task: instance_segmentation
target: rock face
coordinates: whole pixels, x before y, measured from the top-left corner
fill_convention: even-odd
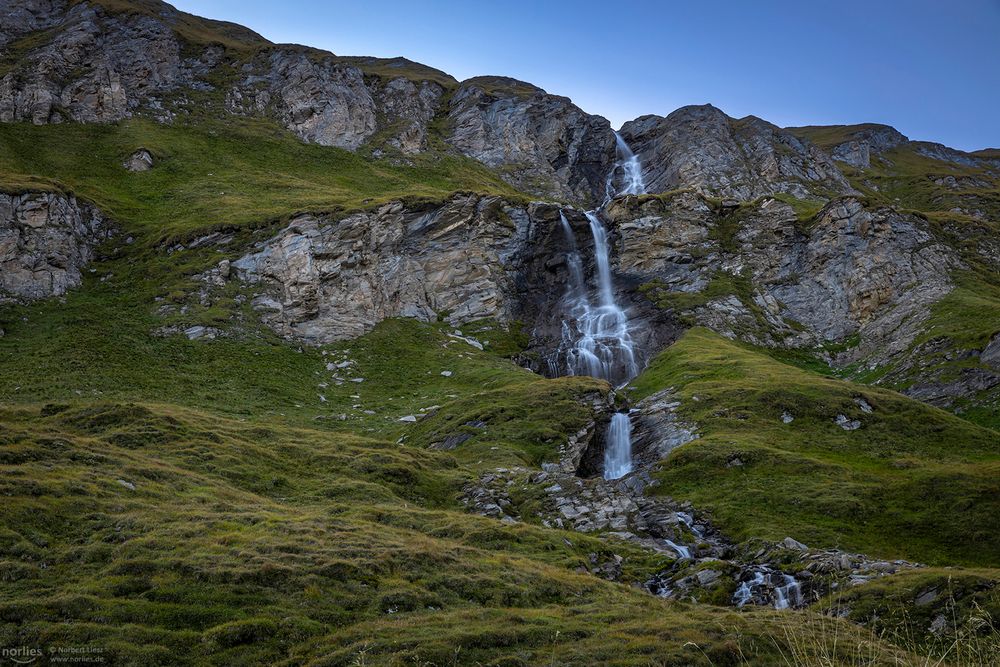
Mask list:
[[[833,359],[834,363],[883,362],[908,349],[933,305],[953,288],[949,273],[961,265],[954,252],[934,239],[921,219],[885,208],[869,208],[851,196],[832,201],[805,227],[790,206],[772,198],[730,209],[719,209],[692,192],[673,196],[641,201],[633,198],[615,200],[606,213],[620,236],[619,272],[653,287],[648,293],[667,307],[687,312],[695,321],[728,335],[771,346],[809,346],[857,337],[850,348]]]
[[[109,235],[108,225],[97,210],[70,197],[56,194],[27,193],[18,195],[0,194],[0,302],[18,300],[31,300],[60,295],[81,283],[82,270],[92,258],[94,245]]]
[[[498,77],[483,77],[463,82],[452,98],[448,118],[451,128],[447,140],[464,154],[492,167],[503,168],[504,177],[515,186],[527,191],[551,197],[598,204],[604,199],[608,175],[615,160],[615,140],[609,122],[603,118],[586,114],[564,97],[555,96],[528,84]]]
[[[20,63],[0,80],[0,121],[29,121],[39,124],[69,120],[84,122],[109,122],[128,117],[141,108],[162,108],[161,99],[167,93],[181,86],[195,86],[197,76],[205,73],[218,58],[221,50],[209,48],[196,58],[182,58],[181,44],[174,32],[162,21],[139,13],[110,14],[88,3],[73,4],[36,2],[32,5],[41,11],[25,13],[19,21],[18,32],[29,32],[35,26],[59,26],[48,41],[28,52]]]
[[[148,171],[153,167],[154,161],[153,157],[149,151],[144,149],[139,149],[132,154],[122,163],[126,170],[135,173]]]
[[[281,333],[310,341],[328,341],[359,336],[387,317],[408,316],[431,322],[441,315],[456,323],[492,316],[507,322],[517,313],[515,270],[533,233],[530,209],[508,206],[500,198],[463,195],[435,208],[407,209],[399,202],[388,204],[371,213],[359,213],[340,220],[302,216],[258,251],[232,263],[239,276],[269,289],[253,303],[264,312],[264,319]]]
[[[664,192],[681,188],[690,188],[704,194],[748,200],[771,194],[785,193],[802,198],[818,191],[838,194],[849,193],[852,189],[830,158],[814,145],[756,117],[733,120],[711,105],[682,107],[665,117],[643,116],[624,125],[620,133],[641,161],[648,192]]]
[[[860,169],[870,168],[872,156],[877,156],[886,151],[908,141],[906,137],[890,126],[874,124],[867,124],[858,127],[849,140],[833,147],[831,154],[834,158]]]
[[[59,13],[64,11],[66,4],[65,0],[21,0],[15,3],[5,3],[4,7],[0,9],[0,46],[5,46],[11,42],[33,32],[51,27],[57,21]]]
[[[317,59],[311,54],[290,49],[275,49],[258,67],[245,67],[249,71],[229,93],[226,105],[233,111],[255,114],[273,113],[287,127],[305,141],[351,149],[355,149],[376,131],[376,106],[359,69],[336,62],[331,56]]]

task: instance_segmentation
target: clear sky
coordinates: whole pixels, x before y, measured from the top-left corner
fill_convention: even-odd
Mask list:
[[[402,56],[443,70],[461,80],[475,75],[498,74],[525,80],[554,93],[570,97],[584,110],[607,117],[615,127],[632,118],[649,113],[664,115],[682,105],[711,103],[735,118],[754,114],[781,126],[873,122],[889,123],[913,139],[937,141],[965,150],[1000,146],[1000,0],[770,0],[604,1],[366,0],[173,0],[172,4],[188,12],[247,25],[272,41],[306,44],[344,55]]]

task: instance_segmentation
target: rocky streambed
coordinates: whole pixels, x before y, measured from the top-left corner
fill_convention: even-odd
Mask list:
[[[681,420],[676,409],[681,405],[670,389],[641,400],[631,411],[633,458],[633,471],[618,479],[605,479],[602,472],[606,427],[616,407],[613,393],[597,418],[563,444],[556,461],[545,463],[541,468],[515,467],[492,470],[464,489],[462,500],[471,511],[508,522],[530,521],[550,527],[600,534],[612,545],[622,540],[667,557],[670,563],[648,581],[632,582],[661,597],[721,604],[771,606],[779,609],[804,606],[829,593],[921,565],[900,560],[887,561],[836,549],[813,549],[790,537],[778,542],[754,540],[739,545],[717,528],[707,512],[672,498],[654,477],[660,463],[673,449],[697,439],[696,427]],[[591,572],[616,581],[622,574],[616,559],[594,563]]]

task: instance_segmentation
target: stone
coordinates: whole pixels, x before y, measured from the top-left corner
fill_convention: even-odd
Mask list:
[[[7,301],[28,301],[62,295],[81,284],[84,269],[94,256],[94,246],[111,235],[111,228],[99,211],[72,196],[50,193],[0,194],[0,303]]]
[[[614,134],[607,119],[584,113],[567,98],[551,95],[530,84],[502,77],[478,77],[463,82],[451,98],[448,114],[451,131],[446,140],[464,154],[500,171],[504,178],[514,186],[540,196],[598,205],[604,199],[607,179],[616,158]]]
[[[785,193],[800,197],[808,196],[810,189],[846,194],[854,192],[831,158],[815,146],[785,130],[752,116],[736,121],[711,105],[681,107],[665,117],[647,115],[628,122],[621,128],[621,134],[642,163],[647,189],[652,193],[687,188],[729,200],[748,201],[770,194]]]
[[[398,419],[398,421],[412,423],[417,421],[417,417],[414,415],[407,415]]]
[[[452,375],[452,371],[444,370],[446,371],[441,371],[440,375],[446,377],[451,377]]]
[[[790,549],[801,551],[807,551],[808,547],[800,542],[790,537],[786,537],[782,542],[782,544],[785,548]]]
[[[721,573],[715,570],[709,569],[704,569],[698,571],[695,575],[700,585],[704,586],[708,586],[720,579]]]
[[[781,419],[784,424],[789,424],[793,422],[794,418],[795,417],[786,411],[782,413]]]
[[[862,423],[858,420],[852,420],[842,414],[838,414],[835,420],[836,424],[846,431],[851,431],[859,429]]]
[[[532,225],[528,210],[511,208],[498,198],[462,194],[437,207],[408,209],[396,201],[374,211],[335,220],[302,215],[258,250],[234,262],[232,268],[242,280],[266,288],[268,301],[254,301],[264,321],[281,335],[312,343],[326,343],[360,336],[385,318],[401,316],[436,322],[438,313],[448,312],[451,324],[492,317],[502,322],[514,320],[518,310],[518,258],[529,251],[528,234]]]
[[[135,173],[140,172],[144,172],[152,169],[154,162],[153,158],[150,152],[145,149],[140,149],[133,153],[123,162],[123,166],[127,171]]]
[[[189,340],[208,339],[207,340],[215,339],[220,332],[216,328],[197,325],[187,328],[183,332]]]
[[[117,483],[127,489],[132,491],[136,490],[136,485],[128,481],[121,479],[117,479]]]

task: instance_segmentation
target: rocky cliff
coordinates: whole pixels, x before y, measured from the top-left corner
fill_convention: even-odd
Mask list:
[[[711,105],[682,107],[665,117],[645,116],[625,124],[620,132],[643,164],[648,192],[662,192],[682,188],[693,188],[706,194],[748,201],[765,195],[784,193],[800,198],[811,196],[825,197],[852,192],[852,188],[828,155],[809,142],[756,117],[733,120]]]
[[[92,258],[94,246],[109,235],[109,226],[97,210],[73,197],[56,194],[25,193],[21,194],[0,194],[0,303],[12,300],[29,300],[62,295],[81,282],[83,269]]]
[[[516,207],[496,198],[462,194],[440,206],[409,208],[396,201],[369,213],[360,213],[341,219],[301,216],[257,251],[232,264],[241,277],[265,289],[253,302],[266,321],[284,334],[316,343],[360,336],[387,317],[408,316],[431,322],[443,317],[456,324],[486,317],[511,322],[518,308],[516,297],[517,270],[536,232],[530,207]]]

